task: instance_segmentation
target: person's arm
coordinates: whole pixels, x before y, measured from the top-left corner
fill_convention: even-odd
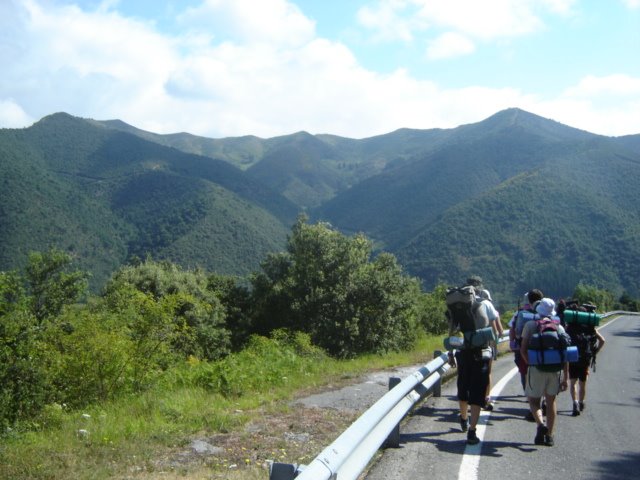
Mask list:
[[[523,331],[522,343],[521,341],[520,352],[521,356],[525,363],[526,364],[528,364],[528,353],[529,335],[525,335]]]
[[[517,312],[508,323],[509,329],[509,338],[510,342],[515,342],[516,339],[515,334],[515,330],[516,318]]]
[[[499,314],[498,314],[496,319],[495,321],[498,332],[498,336],[499,338],[503,336],[504,332],[504,329],[501,322]]]
[[[448,361],[449,365],[453,368],[456,368],[457,366],[455,358],[455,349],[453,350],[448,351]],[[445,315],[446,315],[448,321],[449,329],[449,337],[453,336],[455,333],[455,327],[454,327],[452,319],[448,311],[447,311]]]
[[[564,361],[563,365],[563,369],[560,387],[561,391],[563,391],[567,390],[568,386],[569,374],[569,363]]]
[[[605,343],[605,339],[602,335],[598,330],[599,329],[595,329],[595,334],[598,341],[598,344],[596,348],[596,353],[600,351],[604,345]]]

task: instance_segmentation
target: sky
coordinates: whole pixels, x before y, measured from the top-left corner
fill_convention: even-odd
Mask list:
[[[314,134],[332,134],[352,138],[366,138],[404,128],[450,128],[479,121],[512,106],[596,134],[615,136],[640,133],[640,0],[43,0],[0,0],[0,128],[24,128],[57,111],[98,120],[120,119],[136,127],[160,134],[183,132],[214,138],[254,135],[265,138],[305,131]]]

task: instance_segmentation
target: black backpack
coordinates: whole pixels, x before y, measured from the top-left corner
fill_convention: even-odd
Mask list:
[[[595,373],[597,342],[597,338],[594,326],[590,325],[575,323],[567,324],[567,332],[571,339],[571,344],[576,346],[578,350],[579,360],[591,366]]]

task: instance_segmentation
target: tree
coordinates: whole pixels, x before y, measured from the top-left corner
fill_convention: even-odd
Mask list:
[[[446,309],[445,294],[447,286],[443,284],[438,284],[432,293],[424,293],[420,296],[419,319],[420,323],[426,332],[433,335],[440,335],[445,334],[448,330],[448,322],[445,315]]]
[[[579,283],[574,290],[573,297],[581,303],[590,303],[596,305],[599,311],[604,312],[609,311],[613,306],[615,301],[615,297],[610,291],[598,288],[594,286]]]
[[[198,270],[184,270],[177,265],[166,261],[158,262],[148,259],[141,263],[123,267],[113,275],[105,290],[106,303],[120,302],[129,295],[127,291],[131,288],[146,295],[171,315],[176,330],[172,340],[174,350],[185,357],[190,355],[208,360],[220,358],[230,351],[230,333],[226,326],[226,310],[219,297],[219,292],[209,288],[209,280],[205,272]]]
[[[34,361],[34,357],[38,350],[38,339],[41,333],[29,309],[29,302],[23,287],[23,278],[16,272],[0,272],[0,427],[7,426],[19,419],[27,418],[38,412],[46,403],[51,393],[50,383],[45,368],[38,362]]]
[[[25,273],[26,280],[30,297],[30,309],[40,325],[45,319],[57,316],[65,305],[74,304],[87,289],[87,274],[80,271],[69,271],[73,260],[70,255],[52,247],[47,253],[33,252],[29,254],[28,263]]]
[[[420,293],[419,283],[416,279],[403,275],[394,256],[384,253],[372,260],[372,243],[363,235],[346,237],[325,223],[307,224],[305,217],[300,217],[292,230],[286,253],[269,256],[262,265],[262,272],[252,277],[253,295],[257,329],[263,334],[279,327],[309,333],[313,342],[337,357],[349,357],[366,352],[382,352],[404,348],[410,345],[415,337],[417,322],[417,299]]]

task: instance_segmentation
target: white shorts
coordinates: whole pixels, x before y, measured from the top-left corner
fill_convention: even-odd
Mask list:
[[[525,388],[525,394],[527,397],[540,398],[546,395],[557,395],[560,391],[560,385],[561,371],[551,372],[542,371],[534,366],[530,366],[528,369]]]

